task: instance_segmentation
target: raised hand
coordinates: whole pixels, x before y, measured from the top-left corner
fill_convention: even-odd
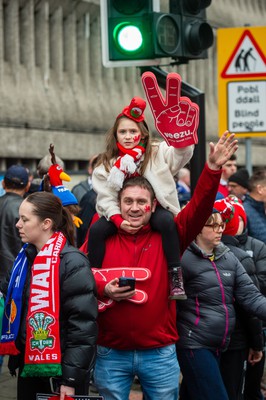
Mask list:
[[[179,74],[175,73],[168,73],[166,80],[166,97],[164,98],[161,92],[154,74],[148,71],[142,75],[142,82],[154,119],[156,128],[168,145],[177,148],[185,147],[194,144],[198,143],[197,132],[199,121],[199,106],[186,97],[180,97],[181,87],[181,78]]]
[[[210,145],[210,150],[208,160],[208,164],[211,169],[218,169],[224,165],[226,161],[228,161],[232,155],[233,154],[235,153],[238,148],[238,142],[236,138],[235,140],[235,135],[234,133],[230,134],[229,131],[225,131],[216,144],[215,144],[211,142]]]

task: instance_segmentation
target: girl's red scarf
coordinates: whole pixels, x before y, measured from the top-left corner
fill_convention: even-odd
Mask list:
[[[60,254],[66,242],[65,236],[60,232],[56,232],[46,243],[36,257],[32,267],[32,271],[29,302],[27,318],[26,337],[25,365],[21,376],[25,377],[30,376],[58,376],[62,375],[61,362],[60,335],[59,319],[60,297],[60,285],[59,276]]]
[[[107,180],[110,187],[111,187],[118,191],[122,188],[125,178],[134,174],[139,166],[142,156],[145,152],[145,145],[141,142],[136,146],[132,149],[127,149],[117,142],[117,146],[119,150],[119,156],[111,169],[110,173]]]

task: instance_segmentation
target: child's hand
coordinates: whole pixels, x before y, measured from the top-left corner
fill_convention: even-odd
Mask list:
[[[121,223],[120,228],[122,229],[128,233],[133,234],[134,234],[140,230],[143,226],[143,225],[136,227],[132,227],[128,221],[125,220]]]
[[[154,117],[156,128],[167,143],[167,144],[177,148],[181,148],[198,143],[197,132],[199,121],[199,108],[197,104],[192,102],[188,97],[180,97],[181,85],[181,78],[179,74],[175,73],[168,73],[166,80],[166,97],[164,98],[161,92],[154,74],[148,71],[142,75],[142,83]]]

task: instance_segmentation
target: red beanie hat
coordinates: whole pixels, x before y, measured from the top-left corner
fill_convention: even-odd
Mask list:
[[[237,232],[239,227],[239,215],[243,220],[246,227],[247,221],[247,217],[243,206],[241,201],[235,196],[229,196],[223,199],[218,200],[214,203],[214,207],[219,211],[221,215],[223,220],[226,224],[223,234],[234,236]]]
[[[145,100],[139,97],[134,97],[131,101],[130,105],[125,107],[122,111],[117,117],[118,118],[122,116],[123,115],[137,122],[141,122],[145,120],[144,111],[146,107],[146,103]]]
[[[239,225],[239,218],[235,208],[233,204],[232,204],[228,201],[228,197],[223,199],[215,201],[214,206],[214,208],[218,210],[220,213],[222,217],[223,222],[227,223],[226,224],[223,234],[225,234],[233,236],[237,233]]]

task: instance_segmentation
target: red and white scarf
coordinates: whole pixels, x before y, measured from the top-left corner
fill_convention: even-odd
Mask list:
[[[117,146],[119,150],[119,156],[110,171],[107,181],[109,186],[118,191],[122,188],[125,178],[130,176],[135,173],[140,163],[142,156],[145,152],[145,145],[141,142],[136,146],[132,149],[127,149],[117,142]]]
[[[30,292],[28,312],[26,322],[26,336],[25,365],[21,376],[25,377],[30,376],[58,376],[62,375],[61,362],[60,334],[59,320],[60,298],[60,283],[59,278],[60,254],[66,242],[65,236],[60,232],[56,232],[46,243],[36,257],[32,266]]]

